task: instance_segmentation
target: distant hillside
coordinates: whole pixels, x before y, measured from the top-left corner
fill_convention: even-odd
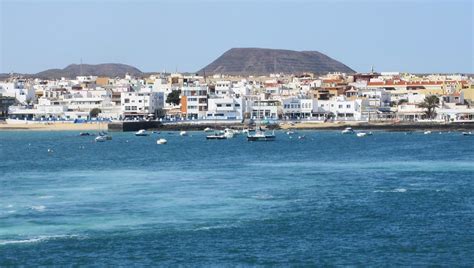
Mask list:
[[[232,48],[226,52],[210,64],[198,71],[199,74],[217,74],[215,73],[234,75],[260,75],[274,73],[292,73],[292,74],[305,72],[318,73],[339,72],[352,73],[356,72],[342,63],[331,58],[317,51],[296,51],[276,49],[248,48]]]
[[[94,65],[86,64],[82,64],[82,66],[78,64],[72,64],[63,69],[51,69],[44,71],[32,75],[30,76],[41,78],[58,79],[62,77],[71,78],[81,75],[89,75],[100,76],[117,77],[115,76],[123,77],[127,73],[134,75],[141,75],[142,73],[140,70],[132,66],[127,65],[123,64],[109,63],[107,64],[100,64]]]

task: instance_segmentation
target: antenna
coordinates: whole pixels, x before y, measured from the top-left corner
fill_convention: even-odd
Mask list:
[[[84,75],[83,74],[82,65],[82,58],[80,58],[80,76]]]

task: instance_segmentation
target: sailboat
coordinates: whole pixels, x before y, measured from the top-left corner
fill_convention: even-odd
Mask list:
[[[260,109],[258,109],[257,112],[256,125],[254,133],[249,131],[247,134],[247,141],[274,141],[276,138],[275,134],[273,129],[271,134],[263,130],[262,129],[260,125]],[[259,107],[260,105],[260,101],[258,106]]]
[[[101,123],[99,120],[99,131],[98,135],[95,139],[96,142],[103,142],[108,140],[112,140],[112,136],[111,136],[106,132],[101,130]]]

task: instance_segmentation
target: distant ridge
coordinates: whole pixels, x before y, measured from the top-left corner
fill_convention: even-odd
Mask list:
[[[113,63],[107,63],[105,64],[99,64],[95,65],[87,64],[73,64],[69,65],[63,69],[49,69],[35,74],[30,76],[41,78],[55,79],[59,79],[62,77],[71,78],[75,78],[76,76],[83,75],[103,76],[114,77],[118,76],[122,77],[128,73],[132,75],[140,75],[143,73],[135,67],[129,65]]]
[[[339,72],[352,73],[356,72],[344,64],[325,55],[316,51],[297,51],[278,49],[250,48],[232,48],[226,52],[210,64],[198,71],[199,74],[213,74],[244,75],[263,75],[273,73],[282,73],[293,74],[306,72],[317,73]]]

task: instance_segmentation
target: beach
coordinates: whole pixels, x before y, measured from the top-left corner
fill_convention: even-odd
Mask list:
[[[28,131],[79,131],[94,130],[99,131],[99,129],[103,130],[107,130],[107,124],[100,124],[100,128],[98,123],[82,123],[78,124],[74,123],[66,123],[63,122],[59,123],[16,123],[14,124],[0,123],[0,131],[17,131],[21,130]]]

